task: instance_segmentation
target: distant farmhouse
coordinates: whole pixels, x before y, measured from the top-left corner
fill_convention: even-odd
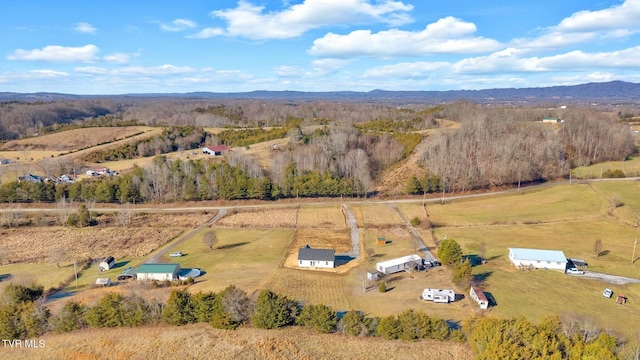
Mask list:
[[[304,247],[299,249],[298,254],[298,268],[334,268],[335,264],[335,250],[331,249],[314,249],[307,245]]]
[[[220,156],[224,154],[226,152],[230,151],[231,148],[229,146],[221,145],[217,145],[215,146],[210,146],[204,147],[202,151],[204,155],[205,154],[206,154],[214,156]]]
[[[20,182],[24,182],[41,183],[44,181],[44,177],[30,174],[31,173],[29,173],[24,176],[18,177],[18,181]]]
[[[172,281],[177,280],[180,268],[180,264],[142,264],[138,269],[136,275],[136,280],[155,280],[162,281],[167,280]]]
[[[537,268],[560,270],[565,271],[567,266],[567,259],[562,251],[556,250],[527,249],[523,248],[509,248],[509,258],[517,267],[525,267],[529,266]]]

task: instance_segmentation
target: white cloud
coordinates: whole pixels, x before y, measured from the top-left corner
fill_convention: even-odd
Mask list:
[[[160,28],[164,31],[173,32],[178,32],[186,30],[193,28],[197,26],[197,23],[191,20],[187,19],[178,18],[178,19],[173,20],[171,24],[161,24]]]
[[[432,75],[434,72],[449,68],[450,64],[446,62],[417,62],[413,63],[401,63],[376,67],[368,70],[364,73],[364,77],[369,78],[379,78],[394,77],[407,78],[426,77]]]
[[[416,56],[434,54],[456,54],[489,52],[499,50],[502,46],[498,41],[482,37],[473,36],[477,29],[473,23],[465,22],[453,17],[440,18],[436,23],[429,24],[423,31],[406,31],[394,29],[373,33],[369,30],[360,30],[354,31],[347,35],[341,35],[330,33],[321,38],[315,40],[309,52],[313,55],[342,57],[340,56]]]
[[[637,19],[640,19],[640,1],[636,0],[626,0],[623,4],[610,7],[606,9],[594,11],[580,11],[575,13],[569,17],[562,20],[556,28],[557,31],[582,32],[586,32],[632,28],[636,30],[640,29],[640,24]]]
[[[255,5],[243,0],[239,0],[237,8],[214,11],[210,15],[223,19],[227,22],[227,26],[223,33],[218,30],[209,32],[211,36],[225,34],[223,35],[243,37],[256,40],[269,39],[284,39],[297,37],[312,29],[333,25],[345,25],[371,23],[385,23],[392,26],[397,26],[413,21],[408,14],[414,7],[399,1],[385,0],[374,2],[367,0],[306,0],[302,3],[291,6],[282,11],[264,13],[265,7]]]
[[[225,32],[225,30],[220,28],[206,28],[201,31],[195,34],[187,36],[187,38],[202,39],[211,38],[211,37],[223,35]]]
[[[44,61],[55,62],[91,62],[96,60],[96,56],[99,51],[98,47],[92,44],[91,44],[80,47],[66,47],[54,45],[48,46],[41,49],[26,50],[20,49],[15,50],[13,54],[7,56],[7,59],[12,60]]]
[[[130,54],[120,53],[112,53],[114,54],[107,55],[103,57],[103,60],[107,62],[112,63],[123,64],[128,62],[130,58]]]
[[[88,23],[84,22],[80,22],[75,25],[74,29],[76,32],[88,34],[96,34],[97,30],[94,26]]]
[[[152,76],[171,75],[191,73],[198,71],[194,68],[187,66],[180,67],[169,64],[159,66],[151,67],[132,66],[119,68],[108,69],[100,67],[76,67],[74,71],[84,74],[91,74],[125,76]]]
[[[288,66],[284,65],[282,66],[278,66],[274,68],[274,70],[278,76],[283,77],[299,77],[303,74],[303,70],[299,67],[295,66]]]
[[[545,28],[540,36],[533,38],[515,38],[510,45],[529,52],[550,49],[557,49],[569,46],[623,38],[640,32],[640,0],[627,0],[622,4],[605,9],[594,11],[579,11],[564,19],[557,25]]]
[[[64,77],[69,76],[69,73],[52,70],[33,70],[28,72],[30,78],[51,78]]]

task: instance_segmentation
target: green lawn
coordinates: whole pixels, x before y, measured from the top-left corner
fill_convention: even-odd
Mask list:
[[[58,286],[69,277],[74,274],[73,264],[63,264],[59,267],[53,263],[21,263],[19,264],[12,264],[0,266],[0,277],[3,281],[13,281],[26,284],[33,282],[43,285],[45,290]],[[5,275],[11,275],[7,279]]]
[[[196,283],[191,287],[191,291],[218,291],[229,285],[233,284],[247,291],[252,291],[261,288],[271,275],[284,259],[289,245],[293,238],[294,229],[214,229],[219,243],[211,252],[202,239],[202,234],[210,229],[206,229],[197,234],[175,248],[171,251],[180,251],[186,256],[174,258],[166,258],[167,262],[179,262],[182,268],[198,268],[205,272],[204,276],[198,278]]]
[[[583,167],[578,167],[572,170],[572,173],[575,178],[582,179],[590,179],[601,178],[602,173],[608,170],[616,170],[618,169],[623,171],[627,177],[635,177],[640,176],[640,157],[635,156],[629,160],[623,161],[611,161]]]
[[[548,188],[526,191],[487,198],[476,198],[442,204],[427,205],[427,211],[434,226],[457,226],[483,224],[506,224],[533,223],[547,221],[593,218],[606,214],[608,204],[608,200],[601,197],[587,184],[575,184],[573,185],[561,185]]]

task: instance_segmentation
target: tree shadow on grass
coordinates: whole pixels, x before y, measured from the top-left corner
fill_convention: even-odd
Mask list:
[[[123,261],[119,262],[115,263],[115,265],[111,268],[118,268],[126,266],[130,261]]]
[[[222,250],[226,249],[230,249],[242,246],[250,243],[248,242],[237,242],[239,243],[228,244],[221,246],[217,247],[216,249]]]
[[[477,283],[482,283],[485,281],[492,275],[493,271],[487,271],[489,272],[485,272],[473,275],[473,281]]]
[[[0,277],[0,282],[6,280],[10,279],[12,275],[10,274],[1,274]]]
[[[468,259],[472,267],[474,267],[482,264],[482,259],[479,255],[475,254],[469,254],[463,256],[463,260],[466,259]]]
[[[598,255],[598,258],[603,256],[607,256],[610,252],[610,250],[605,250],[601,251]]]

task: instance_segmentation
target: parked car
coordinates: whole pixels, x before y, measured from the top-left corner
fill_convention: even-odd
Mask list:
[[[577,275],[581,275],[585,273],[585,272],[576,268],[569,268],[567,271],[568,274]]]
[[[170,257],[179,257],[183,256],[183,253],[179,252],[174,252],[170,254]]]
[[[603,296],[607,298],[611,298],[613,294],[613,291],[611,289],[607,288],[605,288],[603,292]]]

